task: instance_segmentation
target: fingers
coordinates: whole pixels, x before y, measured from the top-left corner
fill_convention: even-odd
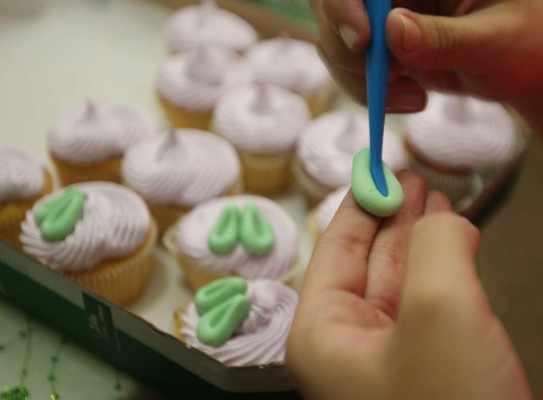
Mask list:
[[[512,33],[517,22],[505,8],[510,7],[506,5],[493,6],[481,11],[474,11],[466,15],[458,17],[446,17],[418,14],[403,8],[397,8],[392,10],[387,19],[387,40],[392,54],[402,63],[409,67],[417,69],[458,69],[473,72],[487,70],[489,66],[502,59],[511,40]]]
[[[328,25],[331,31],[337,35],[341,40],[345,48],[353,52],[360,52],[364,50],[369,42],[370,34],[370,28],[369,19],[362,1],[358,0],[322,0],[321,5],[324,19],[318,22],[322,25]]]
[[[385,313],[393,320],[395,319],[407,256],[407,248],[411,230],[415,222],[424,212],[426,194],[424,180],[417,174],[411,171],[402,171],[397,175],[403,187],[405,198],[404,202],[398,213],[392,217],[384,221],[374,241],[370,258],[365,297],[371,304]]]
[[[357,204],[350,190],[339,208],[329,226],[315,247],[312,258],[305,276],[302,292],[306,298],[319,295],[318,293],[324,290],[333,290],[346,291],[361,295],[365,289],[366,281],[367,263],[371,246],[380,224],[380,219],[363,212]]]
[[[452,211],[452,205],[449,199],[446,195],[441,192],[433,190],[429,192],[426,199],[424,214],[437,213],[437,212]]]

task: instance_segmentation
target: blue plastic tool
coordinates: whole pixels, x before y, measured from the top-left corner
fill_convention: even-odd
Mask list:
[[[366,63],[367,97],[369,113],[370,141],[370,169],[373,180],[380,193],[384,196],[388,196],[388,190],[382,166],[382,152],[385,115],[389,67],[389,56],[386,41],[385,25],[387,16],[391,9],[391,0],[365,0],[365,5],[369,16],[371,29],[371,40],[366,53]]]

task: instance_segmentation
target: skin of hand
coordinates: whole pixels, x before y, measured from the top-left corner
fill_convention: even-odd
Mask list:
[[[451,212],[448,200],[439,192],[426,193],[422,179],[413,172],[404,171],[398,174],[406,196],[404,205],[396,215],[386,220],[381,220],[361,211],[349,191],[329,227],[318,242],[306,274],[298,307],[287,343],[286,365],[299,392],[307,399],[424,400],[524,400],[532,398],[522,367],[504,329],[492,312],[477,277],[475,261],[479,238],[478,230],[465,219]]]
[[[392,0],[393,9],[388,16],[386,26],[387,43],[392,56],[387,107],[389,112],[415,112],[424,109],[426,101],[426,90],[469,94],[482,98],[511,103],[526,119],[539,127],[543,126],[543,73],[543,0]],[[370,40],[371,31],[363,0],[311,0],[318,26],[319,36],[318,51],[334,78],[345,90],[362,103],[366,104],[364,52]]]

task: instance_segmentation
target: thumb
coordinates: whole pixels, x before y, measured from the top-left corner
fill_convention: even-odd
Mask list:
[[[424,15],[415,13],[406,9],[396,8],[391,11],[387,20],[387,39],[390,50],[396,59],[406,66],[416,69],[461,69],[470,71],[483,70],[496,61],[496,57],[503,57],[503,48],[510,40],[507,36],[507,26],[511,24],[511,18],[503,19],[503,12],[484,10],[457,17],[448,17]],[[504,36],[503,40],[499,39]]]

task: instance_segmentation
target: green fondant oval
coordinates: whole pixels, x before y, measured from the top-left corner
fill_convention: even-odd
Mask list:
[[[371,175],[370,166],[370,150],[366,147],[356,153],[353,160],[352,173],[352,191],[355,198],[360,207],[372,214],[379,217],[386,217],[394,215],[400,208],[404,200],[404,194],[400,183],[397,179],[392,171],[383,163],[383,168],[389,194],[385,197],[380,193],[375,184]]]
[[[73,232],[77,223],[81,217],[83,210],[85,201],[85,197],[80,191],[73,187],[66,190],[62,195],[52,200],[45,203],[36,210],[35,218],[40,230],[43,239],[51,242],[63,240]]]
[[[222,255],[230,253],[236,247],[238,236],[239,214],[237,206],[233,204],[227,204],[223,209],[208,234],[208,245],[211,251],[215,254]]]
[[[275,235],[269,222],[263,213],[259,209],[255,203],[251,201],[246,204],[242,212],[239,236],[241,242],[247,251],[253,255],[258,256],[262,256],[268,253],[275,243]]]
[[[247,297],[242,294],[236,294],[227,301],[213,308],[202,316],[199,321],[196,330],[197,337],[200,342],[210,346],[217,347],[226,342],[232,335],[237,328],[249,314],[251,306]]]
[[[199,289],[195,295],[194,302],[199,315],[202,315],[211,309],[221,304],[237,294],[245,294],[247,289],[247,283],[245,279],[238,277],[230,277],[226,278],[223,278],[208,284]]]

